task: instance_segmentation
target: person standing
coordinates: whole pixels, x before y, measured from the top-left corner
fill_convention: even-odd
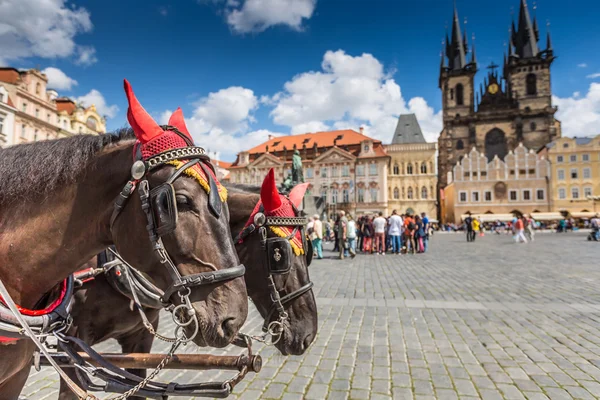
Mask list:
[[[535,222],[532,217],[530,213],[526,218],[525,221],[525,230],[526,236],[531,243],[535,240],[535,232],[534,230],[535,226]]]
[[[374,232],[373,227],[372,221],[370,216],[364,216],[364,222],[362,227],[363,241],[363,252],[370,254],[372,251],[372,244]]]
[[[599,214],[595,214],[594,218],[591,219],[590,223],[592,231],[592,236],[593,240],[598,241],[600,241],[600,216]]]
[[[373,222],[375,233],[375,251],[381,255],[385,255],[385,235],[386,221],[384,217],[382,212],[378,212],[378,217],[375,218]]]
[[[479,219],[475,218],[473,218],[472,221],[472,236],[471,241],[474,242],[481,227]]]
[[[415,233],[415,242],[417,249],[417,253],[422,253],[424,252],[423,243],[423,238],[425,234],[424,227],[424,225],[420,216],[416,214],[415,219],[415,226],[416,224]]]
[[[311,238],[314,250],[318,259],[323,259],[322,247],[323,231],[323,226],[318,214],[315,214],[313,218],[314,218],[313,227],[313,231],[311,235]]]
[[[339,250],[339,259],[343,260],[346,252],[347,251],[346,247],[347,231],[348,220],[345,216],[345,212],[343,211],[339,211],[336,229],[337,235],[337,243]]]
[[[431,226],[430,225],[429,219],[424,211],[423,213],[422,211],[421,215],[424,226],[425,231],[425,235],[423,238],[423,251],[426,252],[428,251],[428,244]]]
[[[401,254],[401,237],[403,221],[401,217],[397,214],[397,210],[393,210],[392,215],[389,221],[389,228],[388,233],[391,238],[392,246],[392,252],[396,254]]]
[[[473,224],[473,219],[470,212],[468,212],[466,217],[464,221],[466,231],[467,241],[467,242],[471,242],[472,241],[473,231],[473,227],[472,222]]]
[[[356,223],[349,213],[347,217],[348,220],[347,231],[348,249],[352,258],[356,257],[356,248],[357,232],[357,228]]]
[[[527,244],[527,240],[524,234],[524,217],[520,217],[522,218],[517,218],[517,220],[514,225],[515,235],[515,242],[518,243],[521,241]]]
[[[333,225],[334,245],[333,251],[336,252],[340,251],[339,242],[339,236],[340,226],[339,228],[340,218],[339,213],[337,214],[335,222],[331,225]],[[343,246],[342,249],[343,251]]]
[[[414,236],[416,227],[415,222],[411,214],[407,214],[404,220],[404,241],[406,248],[406,253],[411,252],[415,254],[416,251],[415,238]]]

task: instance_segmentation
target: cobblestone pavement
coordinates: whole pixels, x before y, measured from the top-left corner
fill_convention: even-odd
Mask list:
[[[284,357],[269,348],[258,348],[265,365],[259,374],[251,375],[238,386],[232,398],[247,399],[476,399],[587,399],[600,398],[600,248],[597,243],[587,242],[584,234],[538,234],[534,243],[515,245],[509,236],[487,236],[469,244],[460,234],[438,234],[432,239],[429,254],[401,256],[358,256],[354,261],[316,260],[311,267],[319,309],[319,334],[309,351],[302,357]],[[40,372],[33,371],[22,396],[28,399],[56,399],[57,374],[45,368]],[[160,375],[163,380],[192,381],[208,377],[209,373],[168,371]],[[258,329],[260,323],[256,312],[252,312],[247,325]],[[105,351],[119,351],[113,342],[98,347]],[[158,342],[153,351],[164,351],[166,347]],[[219,373],[218,378],[228,377],[232,373]],[[169,317],[164,315],[163,329]]]

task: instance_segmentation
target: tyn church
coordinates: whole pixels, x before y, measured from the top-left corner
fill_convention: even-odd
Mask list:
[[[454,10],[451,38],[446,34],[445,53],[441,55],[439,86],[442,92],[443,128],[438,141],[439,154],[438,165],[439,170],[438,181],[439,188],[444,188],[450,181],[449,174],[456,163],[474,147],[491,162],[496,156],[501,160],[521,143],[527,148],[538,149],[561,136],[560,122],[554,118],[557,108],[552,106],[550,68],[555,57],[549,32],[547,33],[545,51],[539,47],[539,31],[536,19],[531,19],[525,0],[521,0],[518,25],[512,22],[502,69],[492,63],[488,68],[487,75],[477,91],[473,81],[478,70],[475,48],[471,46],[470,57],[466,33],[462,34],[457,9]]]

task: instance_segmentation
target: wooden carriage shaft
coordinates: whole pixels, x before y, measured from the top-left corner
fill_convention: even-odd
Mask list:
[[[239,371],[242,367],[246,366],[249,372],[259,372],[262,367],[262,359],[260,355],[223,356],[203,354],[175,354],[164,369],[203,370],[234,370]],[[165,354],[131,353],[106,353],[101,355],[104,359],[109,362],[120,368],[135,369],[154,369],[162,360]],[[71,360],[66,353],[55,353],[51,356],[58,363],[60,367],[73,367]],[[98,366],[98,364],[85,353],[77,353],[86,361],[93,365]],[[51,365],[43,356],[40,360],[41,365],[46,366]]]

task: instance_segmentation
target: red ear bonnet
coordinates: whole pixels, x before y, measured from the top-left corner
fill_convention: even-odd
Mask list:
[[[302,183],[304,184],[297,185],[292,189],[288,197],[289,197],[290,201],[293,203],[296,208],[299,208],[302,203],[302,200],[306,191],[308,187],[309,183]]]
[[[142,106],[136,97],[128,81],[124,79],[124,87],[129,105],[127,116],[128,120],[134,131],[135,135],[142,144],[144,144],[163,134],[163,131],[160,127]]]
[[[176,128],[182,133],[186,134],[193,143],[193,140],[186,126],[183,113],[181,107],[178,107],[176,111],[172,114],[167,124]]]
[[[261,200],[266,214],[271,213],[281,207],[282,203],[279,193],[276,186],[275,179],[274,171],[275,170],[271,169],[265,178],[262,185],[261,190]]]

